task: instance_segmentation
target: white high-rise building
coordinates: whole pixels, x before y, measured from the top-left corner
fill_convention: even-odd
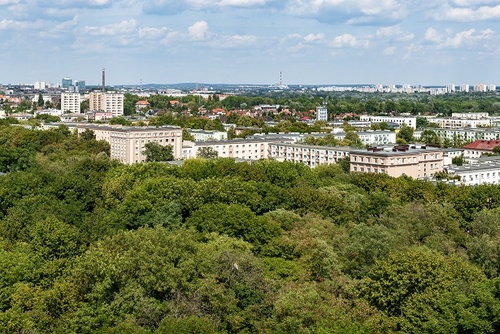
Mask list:
[[[328,121],[328,115],[327,108],[324,106],[320,106],[316,107],[316,120],[319,121]]]
[[[446,92],[449,93],[455,92],[455,85],[452,83],[450,83],[446,85]]]
[[[479,84],[476,84],[474,87],[474,91],[477,92],[486,92],[487,90],[487,85],[483,83]]]
[[[460,87],[460,91],[463,92],[469,92],[469,85],[464,83],[465,84],[461,84]]]
[[[47,85],[46,86],[46,82],[42,81],[38,81],[34,83],[34,89],[37,90],[42,90],[46,89]]]
[[[124,110],[124,94],[111,92],[93,92],[89,94],[89,106],[90,110],[97,111],[102,111],[108,113],[112,113],[113,117],[123,116]]]
[[[63,113],[80,113],[80,111],[81,97],[79,93],[62,93],[61,96],[61,109]]]

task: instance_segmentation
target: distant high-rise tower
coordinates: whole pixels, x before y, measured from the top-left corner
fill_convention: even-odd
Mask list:
[[[69,89],[70,86],[72,86],[72,79],[67,77],[66,77],[62,79],[62,88],[65,89]]]
[[[105,90],[105,68],[103,68],[102,71],[102,91],[104,94]]]

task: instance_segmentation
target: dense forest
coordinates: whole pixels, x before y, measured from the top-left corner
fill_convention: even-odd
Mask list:
[[[0,126],[0,318],[0,333],[478,333],[500,332],[500,188],[496,186],[458,187],[378,174],[348,174],[338,165],[320,166],[312,170],[304,165],[266,160],[250,163],[237,163],[230,159],[191,159],[180,166],[157,163],[122,165],[109,159],[109,144],[96,141],[91,132],[79,137],[64,127],[47,131],[36,131],[6,124]]]

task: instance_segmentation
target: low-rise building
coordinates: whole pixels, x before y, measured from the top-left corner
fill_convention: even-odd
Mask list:
[[[417,179],[430,177],[436,173],[443,170],[443,153],[442,149],[437,148],[424,145],[397,145],[399,146],[379,147],[371,147],[366,150],[352,150],[350,153],[350,172],[384,173],[390,176],[397,177],[404,175]]]
[[[361,115],[360,117],[360,121],[376,123],[393,123],[398,125],[401,126],[404,124],[414,129],[416,128],[416,117],[406,117],[384,116],[377,116],[365,115]]]
[[[452,165],[447,167],[446,170],[449,176],[459,176],[459,183],[465,185],[469,186],[473,186],[483,184],[500,184],[500,162],[496,161],[497,162],[489,162],[477,164],[469,164],[461,166]]]
[[[478,158],[485,154],[489,154],[493,153],[493,149],[498,146],[500,146],[500,140],[477,140],[464,146],[463,145],[464,154],[464,158],[467,160]]]
[[[268,146],[273,141],[265,138],[259,139],[240,139],[217,141],[195,142],[193,147],[189,153],[193,156],[188,156],[185,158],[191,158],[197,155],[199,149],[205,147],[210,148],[217,152],[218,157],[239,159],[246,160],[253,160],[268,159]],[[186,152],[188,151],[186,147]]]
[[[194,137],[195,141],[216,141],[227,140],[227,132],[221,131],[200,130],[198,129],[188,129],[188,132]]]
[[[324,146],[306,145],[287,143],[269,143],[269,158],[281,161],[289,161],[297,163],[302,163],[312,168],[325,164],[335,164],[341,159],[348,158],[350,153],[353,148],[349,147],[336,147]]]

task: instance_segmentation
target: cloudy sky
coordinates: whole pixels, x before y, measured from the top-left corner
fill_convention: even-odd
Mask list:
[[[357,83],[410,84],[489,83],[500,84],[500,0],[0,0],[0,83],[32,83],[36,81],[60,82],[62,77],[84,80],[89,84],[100,83],[101,69],[106,67],[107,84],[169,83],[189,82],[212,83],[243,83],[278,84],[281,71],[284,84],[352,84]]]

